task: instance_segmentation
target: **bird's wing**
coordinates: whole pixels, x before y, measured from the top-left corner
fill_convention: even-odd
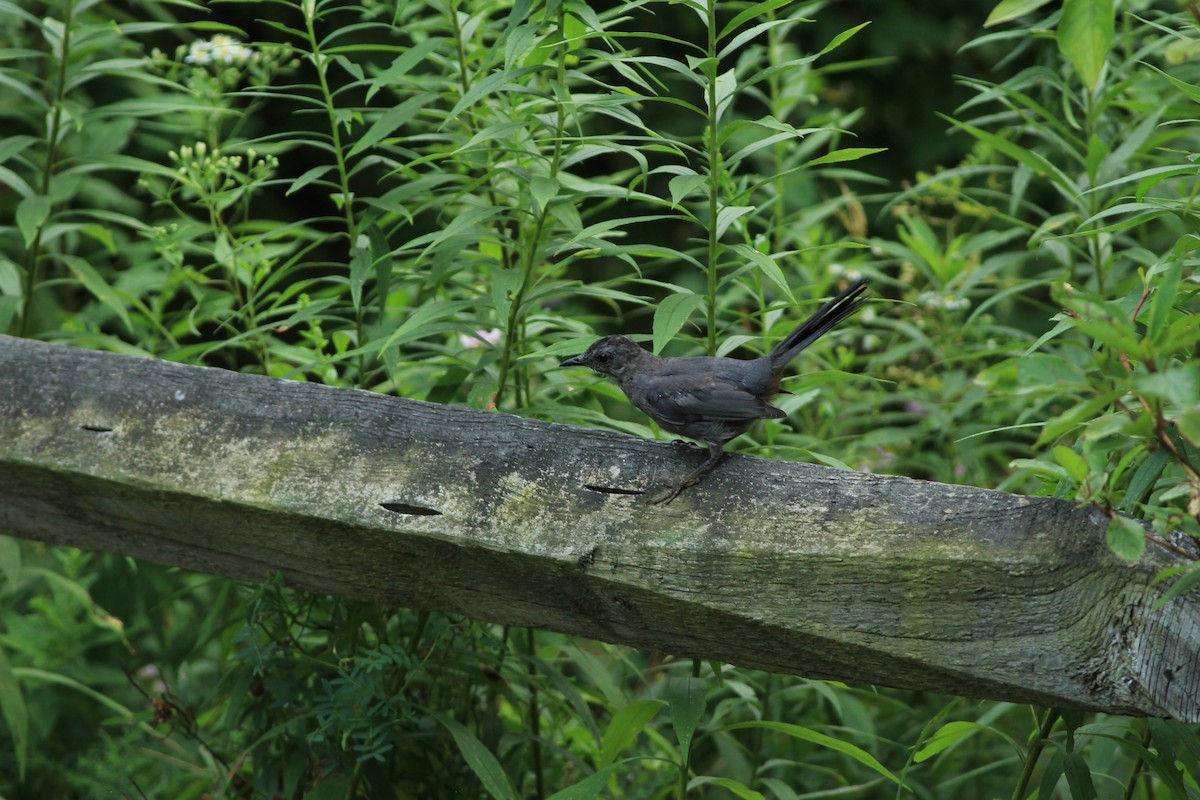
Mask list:
[[[770,406],[762,399],[738,385],[711,375],[702,377],[671,375],[654,380],[646,387],[643,400],[654,409],[648,412],[670,425],[678,426],[701,420],[746,421],[763,418],[781,418],[784,413]]]

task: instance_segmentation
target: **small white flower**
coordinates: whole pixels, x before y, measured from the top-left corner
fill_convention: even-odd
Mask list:
[[[192,42],[184,59],[187,64],[207,65],[215,63],[228,64],[244,64],[254,59],[257,55],[253,48],[248,47],[232,37],[225,34],[218,34],[213,36],[211,40],[199,40]]]

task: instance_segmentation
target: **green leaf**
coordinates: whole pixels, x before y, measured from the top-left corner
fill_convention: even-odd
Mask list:
[[[1107,528],[1106,538],[1110,550],[1119,557],[1125,560],[1133,562],[1139,560],[1145,550],[1145,530],[1139,521],[1118,514],[1111,519]]]
[[[715,94],[717,106],[715,115],[715,119],[718,123],[733,100],[736,94],[737,86],[736,70],[732,68],[716,78]],[[706,91],[705,98],[709,97]]]
[[[1165,327],[1169,314],[1173,308],[1182,274],[1182,261],[1175,261],[1166,271],[1153,296],[1152,306],[1148,330],[1148,337],[1153,341],[1157,342],[1161,333]]]
[[[1169,452],[1164,449],[1159,449],[1153,451],[1139,466],[1132,477],[1118,510],[1126,514],[1131,514],[1135,511],[1136,507],[1154,486],[1170,459]]]
[[[730,249],[755,265],[775,286],[784,297],[791,303],[797,302],[781,268],[776,260],[752,247],[744,244],[733,245]]]
[[[366,95],[366,100],[370,101],[375,93],[386,86],[395,84],[401,87],[410,86],[416,82],[407,79],[415,66],[443,41],[437,37],[430,36],[416,44],[394,60],[390,66],[370,81],[370,87]]]
[[[945,115],[938,114],[944,119],[1000,152],[1032,169],[1037,174],[1048,178],[1065,193],[1072,197],[1079,193],[1072,179],[1046,158],[1038,153],[1021,147],[1002,137],[968,124],[957,121]]]
[[[565,788],[549,796],[548,800],[592,800],[600,795],[605,789],[612,774],[628,762],[623,762],[608,766],[592,774],[575,784]]]
[[[26,769],[29,739],[28,713],[19,685],[9,663],[4,647],[0,646],[0,711],[6,724],[8,734],[12,740],[19,781],[24,779]]]
[[[952,721],[941,727],[928,741],[924,746],[913,755],[913,762],[921,763],[951,746],[982,730],[987,731],[992,729],[987,726],[975,722],[965,721]]]
[[[690,175],[677,175],[671,178],[668,184],[671,196],[672,204],[677,206],[685,198],[690,195],[699,188],[705,185],[707,178],[703,175],[692,174]]]
[[[52,206],[50,198],[44,195],[30,195],[23,198],[17,206],[15,214],[16,221],[21,232],[26,247],[31,247],[40,229],[48,219]]]
[[[559,182],[550,176],[534,176],[530,182],[530,193],[536,205],[535,209],[538,213],[547,208],[550,202],[557,196],[559,189]]]
[[[1053,448],[1054,457],[1056,462],[1063,466],[1069,476],[1081,485],[1088,477],[1088,466],[1085,460],[1077,453],[1069,447],[1060,445]]]
[[[117,315],[129,331],[133,332],[134,328],[125,306],[123,299],[113,287],[84,259],[74,255],[61,255],[61,259],[85,288],[99,301]]]
[[[421,305],[395,330],[387,338],[383,343],[373,342],[363,348],[365,352],[382,352],[391,347],[400,345],[419,338],[430,333],[427,329],[434,323],[464,310],[478,305],[475,301],[465,300],[455,301],[432,301]]]
[[[708,776],[699,776],[688,783],[689,790],[696,787],[709,784],[720,786],[743,800],[765,800],[764,795],[748,787],[739,781],[728,778]]]
[[[873,756],[855,745],[834,738],[802,726],[788,723],[769,721],[752,721],[725,726],[722,730],[732,730],[752,728],[761,728],[778,732],[842,753],[897,784],[901,784],[899,778],[886,768]]]
[[[1114,0],[1064,0],[1062,13],[1056,35],[1059,49],[1071,62],[1082,83],[1090,90],[1095,88],[1114,38]]]
[[[726,24],[718,34],[716,38],[719,43],[745,23],[755,18],[766,14],[792,2],[792,0],[765,0],[745,8]]]
[[[653,352],[660,353],[663,348],[678,332],[704,300],[703,296],[685,290],[681,291],[666,297],[655,309],[653,324]]]
[[[724,206],[718,212],[716,222],[716,234],[719,239],[737,219],[755,210],[753,206]]]
[[[1051,0],[1004,0],[992,9],[983,27],[988,27],[1010,21],[1026,15],[1051,2]]]
[[[1089,767],[1080,753],[1076,752],[1066,753],[1064,769],[1072,800],[1095,800],[1097,795]]]
[[[1200,447],[1200,408],[1192,408],[1182,413],[1174,420],[1180,434],[1194,446]]]
[[[0,573],[4,578],[8,585],[5,589],[0,590],[0,596],[14,588],[19,578],[22,561],[20,545],[16,538],[0,535]]]
[[[682,759],[686,763],[695,731],[706,706],[706,683],[704,679],[690,676],[672,677],[668,681],[665,693],[673,726],[679,743]]]
[[[632,745],[651,719],[656,715],[663,705],[662,701],[652,700],[639,700],[624,705],[614,714],[602,737],[602,746],[597,758],[597,766],[604,767],[610,765],[620,753]]]
[[[450,732],[465,760],[490,795],[497,800],[517,800],[518,795],[514,790],[495,755],[473,734],[457,721],[435,712],[432,716]]]
[[[1180,91],[1195,102],[1200,103],[1200,87],[1176,78],[1157,68],[1150,64],[1143,64],[1163,76]],[[1190,168],[1194,171],[1194,167]]]
[[[1089,422],[1108,406],[1112,399],[1105,396],[1093,398],[1079,403],[1047,421],[1035,444],[1039,446],[1046,443],[1051,442],[1080,425]]]
[[[411,97],[402,103],[389,109],[364,132],[347,154],[346,158],[351,158],[373,146],[413,119],[426,104],[437,97],[436,93],[426,92]]]
[[[1175,367],[1159,372],[1135,375],[1134,386],[1139,392],[1153,396],[1179,406],[1189,407],[1200,405],[1200,377],[1195,370],[1195,363],[1187,366]]]
[[[805,168],[832,163],[837,163],[857,160],[863,157],[886,151],[886,148],[855,147],[835,150],[804,163],[803,167]]]

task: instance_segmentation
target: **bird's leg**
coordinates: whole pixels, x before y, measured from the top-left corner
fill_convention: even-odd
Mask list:
[[[709,444],[710,455],[702,464],[690,473],[666,495],[662,498],[651,502],[655,504],[667,505],[672,501],[685,489],[697,484],[728,455],[723,449],[723,444]]]

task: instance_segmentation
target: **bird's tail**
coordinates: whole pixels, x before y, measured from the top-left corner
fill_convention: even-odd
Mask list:
[[[778,370],[788,363],[803,350],[835,326],[856,312],[868,299],[864,294],[867,288],[866,282],[860,280],[829,301],[777,344],[770,354],[772,366]]]

